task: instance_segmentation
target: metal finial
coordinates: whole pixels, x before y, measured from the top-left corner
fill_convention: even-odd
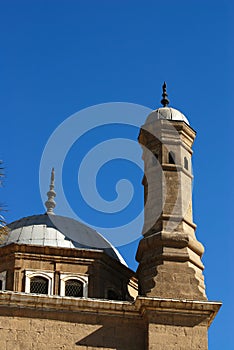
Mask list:
[[[169,101],[167,97],[168,97],[166,89],[167,87],[166,83],[165,81],[162,87],[163,91],[162,96],[163,97],[161,101],[161,104],[164,106],[162,107],[167,107],[167,106],[169,103]]]
[[[55,203],[54,199],[56,196],[56,192],[54,190],[54,168],[52,168],[51,175],[50,185],[50,189],[47,193],[48,199],[45,203],[45,205],[47,209],[47,214],[54,214],[53,209],[54,209],[56,205],[56,201]]]

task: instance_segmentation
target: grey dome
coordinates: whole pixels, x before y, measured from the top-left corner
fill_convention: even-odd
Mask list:
[[[12,243],[45,246],[49,246],[67,248],[76,248],[92,250],[104,250],[108,255],[126,265],[125,261],[119,253],[111,243],[107,241],[104,237],[93,229],[73,219],[66,217],[55,215],[44,214],[42,215],[36,215],[23,218],[17,221],[15,221],[7,225],[8,229],[8,233],[5,237],[3,245],[8,245]]]
[[[187,123],[189,126],[189,122],[185,115],[178,110],[171,107],[161,107],[152,112],[148,117],[146,121],[146,123],[150,123],[154,121],[152,120],[159,119],[164,119],[178,121],[183,121]]]

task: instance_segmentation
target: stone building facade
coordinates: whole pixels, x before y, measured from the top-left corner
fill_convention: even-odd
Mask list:
[[[136,273],[129,269],[116,249],[97,232],[72,219],[54,215],[53,210],[55,206],[54,175],[52,171],[46,214],[23,218],[8,225],[8,232],[0,249],[0,350],[60,350],[187,350],[208,350],[207,333],[208,329],[222,303],[207,301],[201,258],[204,250],[202,244],[197,241],[195,233],[196,226],[193,222],[191,185],[192,179],[192,145],[196,134],[182,113],[168,106],[166,87],[164,83],[163,92],[162,107],[152,112],[140,130],[139,141],[143,149],[143,158],[145,166],[145,175],[143,179],[145,198],[145,221],[136,257],[139,264]],[[79,237],[79,243],[70,239],[72,231]]]

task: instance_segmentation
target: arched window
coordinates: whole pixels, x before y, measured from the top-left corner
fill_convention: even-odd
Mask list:
[[[188,169],[188,161],[187,157],[184,157],[184,167],[187,171]]]
[[[76,279],[68,279],[65,283],[65,296],[78,297],[83,297],[83,284],[80,280]]]
[[[48,294],[48,289],[49,283],[48,279],[41,276],[33,276],[35,277],[31,277],[30,282],[30,293],[43,294]]]
[[[78,297],[82,297],[87,298],[88,296],[88,276],[86,275],[62,273],[61,275],[60,273],[60,295],[63,296]]]
[[[175,164],[175,153],[171,151],[170,151],[168,155],[168,160],[169,164]]]
[[[50,295],[53,294],[53,282],[54,274],[53,272],[41,271],[29,270],[25,270],[25,292],[27,293],[46,294]]]

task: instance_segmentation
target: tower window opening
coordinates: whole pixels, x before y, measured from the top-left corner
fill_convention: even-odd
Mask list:
[[[158,154],[154,154],[154,156],[152,158],[152,164],[153,166],[157,166],[158,164]]]
[[[171,151],[170,151],[168,156],[168,160],[169,164],[175,164],[175,153]]]
[[[30,293],[43,294],[48,294],[48,279],[40,276],[35,276],[30,279]]]
[[[184,157],[184,167],[187,171],[188,169],[188,161],[187,157]]]
[[[3,290],[3,283],[1,279],[0,282],[0,290]]]
[[[65,296],[78,297],[83,297],[83,283],[80,281],[76,279],[70,279],[65,282]]]

